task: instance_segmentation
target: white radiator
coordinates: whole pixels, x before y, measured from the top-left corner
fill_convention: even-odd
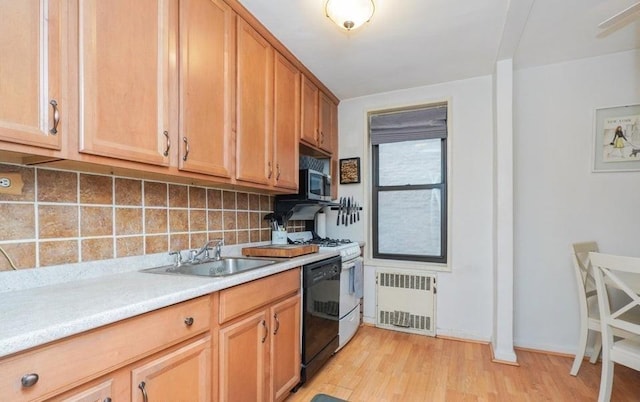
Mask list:
[[[412,333],[435,336],[435,308],[436,278],[435,274],[403,270],[383,268],[378,268],[376,272],[376,326],[383,328]]]

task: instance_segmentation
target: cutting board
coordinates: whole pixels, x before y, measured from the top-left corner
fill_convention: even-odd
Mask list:
[[[272,257],[289,258],[318,252],[318,245],[313,244],[313,245],[288,244],[286,245],[271,245],[243,248],[241,253],[245,256],[260,257]]]

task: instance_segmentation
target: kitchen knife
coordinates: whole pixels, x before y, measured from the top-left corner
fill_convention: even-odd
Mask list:
[[[347,197],[347,213],[346,222],[345,226],[348,226],[349,222],[349,220],[351,212],[351,198],[349,197]]]
[[[357,221],[360,221],[360,208],[359,203],[356,210],[357,212]]]
[[[340,197],[339,202],[338,213],[337,217],[337,221],[336,225],[339,226],[340,224],[340,217],[342,209],[342,201],[343,201],[342,197]]]
[[[343,211],[342,216],[342,224],[345,225],[346,225],[346,197],[343,197],[342,204]]]
[[[355,201],[352,195],[351,200],[351,202],[352,208],[350,216],[350,222],[352,225],[355,221],[355,207],[356,209]]]

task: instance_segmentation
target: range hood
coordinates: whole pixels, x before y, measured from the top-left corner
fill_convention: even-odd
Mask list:
[[[285,221],[294,220],[314,220],[317,213],[326,206],[335,206],[339,205],[328,201],[306,200],[293,200],[289,199],[285,200],[279,200],[277,196],[276,197],[274,207],[275,214],[283,217]]]

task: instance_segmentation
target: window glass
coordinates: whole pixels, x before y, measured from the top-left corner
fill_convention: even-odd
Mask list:
[[[441,139],[429,139],[423,140],[398,142],[379,145],[379,186],[385,186],[427,184],[432,184],[441,182],[442,173],[441,170],[442,161],[441,156]]]
[[[441,252],[441,192],[438,188],[433,190],[399,191],[384,191],[379,193],[378,212],[378,252],[384,254],[394,254],[439,256]]]

